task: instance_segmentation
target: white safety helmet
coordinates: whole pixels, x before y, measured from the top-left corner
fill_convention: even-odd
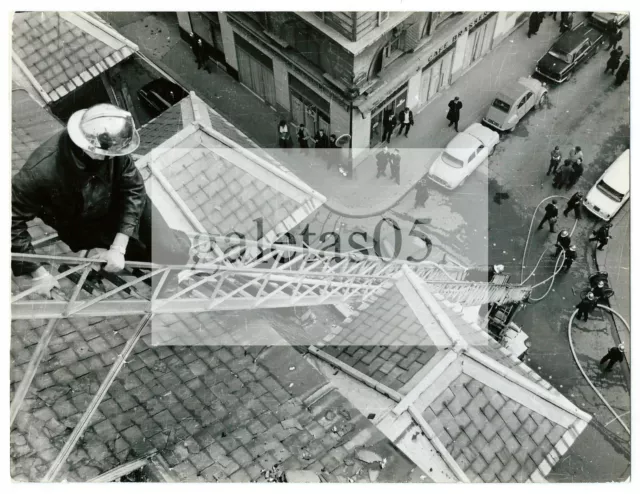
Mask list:
[[[501,274],[504,270],[504,266],[500,264],[498,264],[494,266],[494,268],[495,272],[499,274],[500,272]]]
[[[625,348],[623,343],[621,343],[618,345],[618,349],[622,351],[624,351]]]
[[[73,142],[84,151],[103,156],[122,156],[130,154],[136,150],[140,142],[140,138],[135,126],[131,113],[110,104],[98,104],[88,109],[75,112],[68,121],[67,128],[68,133]]]

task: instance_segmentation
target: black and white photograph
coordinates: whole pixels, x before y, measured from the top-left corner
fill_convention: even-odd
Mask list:
[[[10,401],[7,481],[11,486],[50,483],[231,483],[434,484],[600,484],[599,489],[631,488],[631,70],[631,5],[603,2],[477,2],[459,8],[456,2],[246,3],[242,1],[186,4],[102,3],[9,6],[7,36],[7,152],[12,151],[6,179],[7,276],[11,279],[5,318]],[[510,10],[535,8],[560,8],[556,13]]]

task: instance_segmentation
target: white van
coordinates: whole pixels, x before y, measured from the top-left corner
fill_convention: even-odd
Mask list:
[[[611,220],[615,215],[627,201],[630,195],[630,153],[628,149],[614,161],[598,180],[588,193],[584,201],[585,207],[593,214],[605,220]]]

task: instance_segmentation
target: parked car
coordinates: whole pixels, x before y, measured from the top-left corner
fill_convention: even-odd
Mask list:
[[[598,180],[588,193],[583,203],[586,208],[595,215],[605,220],[613,218],[616,214],[628,200],[630,195],[630,153],[628,149],[617,158],[608,168]]]
[[[530,77],[522,77],[517,81],[506,87],[498,93],[486,115],[482,121],[487,125],[499,131],[511,131],[521,119],[533,108],[538,105],[541,106],[547,103],[548,99],[548,91],[545,83]]]
[[[605,30],[610,20],[614,19],[617,26],[620,27],[626,23],[629,19],[629,12],[592,12],[588,14],[588,19],[590,23],[599,28]]]
[[[452,190],[462,185],[468,176],[479,166],[487,160],[489,155],[493,153],[495,147],[499,141],[499,134],[479,123],[474,123],[453,138],[432,164],[427,175],[430,180],[447,189]]]
[[[145,106],[151,114],[153,119],[181,100],[189,94],[180,86],[164,78],[159,78],[150,82],[138,90],[137,94],[140,100]]]
[[[547,53],[537,63],[535,72],[545,78],[557,83],[562,83],[569,79],[576,69],[583,63],[594,55],[600,48],[604,40],[604,33],[589,24],[581,23],[574,29],[565,33],[555,42]]]

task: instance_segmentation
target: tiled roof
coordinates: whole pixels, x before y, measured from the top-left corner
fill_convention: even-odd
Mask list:
[[[354,318],[328,338],[322,349],[375,380],[401,393],[402,400],[377,423],[378,427],[419,465],[421,461],[415,433],[416,420],[412,413],[420,414],[431,431],[423,431],[433,447],[440,453],[459,480],[512,482],[543,479],[584,429],[590,418],[539,376],[475,325],[461,316],[461,308],[440,298],[440,303],[428,291],[428,286],[409,270],[405,269],[397,277],[396,283],[372,302],[363,304]],[[363,336],[377,342],[377,347],[362,346]],[[421,344],[430,350],[429,358],[420,359]],[[401,338],[414,338],[407,347],[401,343]]]
[[[52,115],[36,102],[30,94],[24,89],[14,85],[12,92],[12,126],[11,130],[12,142],[12,176],[16,174],[22,167],[34,150],[51,137],[63,130],[64,126]],[[29,230],[33,238],[39,238],[54,231],[42,223],[41,219],[36,219],[29,223]]]
[[[170,223],[172,227],[225,235],[235,231],[250,240],[257,240],[256,219],[262,219],[265,240],[273,241],[282,233],[291,229],[319,207],[325,199],[282,166],[257,155],[260,149],[246,149],[243,135],[232,131],[227,123],[193,93],[189,96],[141,129],[141,151],[138,155],[137,164],[147,179],[149,194],[160,211],[167,216],[166,211],[179,209],[183,217],[182,224]],[[237,137],[242,140],[242,145],[230,139]],[[161,190],[164,194],[154,196],[154,190]]]
[[[324,392],[326,381],[293,348],[154,346],[150,334],[139,341],[62,470],[61,477],[71,481],[87,480],[123,463],[136,459],[156,448],[181,481],[250,481],[265,478],[261,471],[279,464],[285,469],[304,469],[321,473],[328,481],[370,481],[369,465],[358,460],[355,454],[364,447],[388,459],[389,464],[378,480],[385,481],[385,475],[403,472],[408,476],[414,465],[338,392],[329,388]],[[62,447],[138,322],[139,318],[65,319],[59,323],[24,404],[11,432],[11,474],[14,480],[40,480]],[[46,321],[21,321],[13,322],[11,344],[11,374],[12,392],[22,377]],[[177,321],[193,327],[193,317],[207,327],[220,327],[231,331],[260,315],[246,312],[241,315],[215,313],[175,317]],[[268,330],[268,323],[262,318],[263,329]]]
[[[51,102],[56,101],[136,52],[136,45],[126,40],[107,25],[94,17],[83,13],[51,12],[28,12],[14,14],[12,45],[14,60],[22,70],[27,72],[35,89]]]

